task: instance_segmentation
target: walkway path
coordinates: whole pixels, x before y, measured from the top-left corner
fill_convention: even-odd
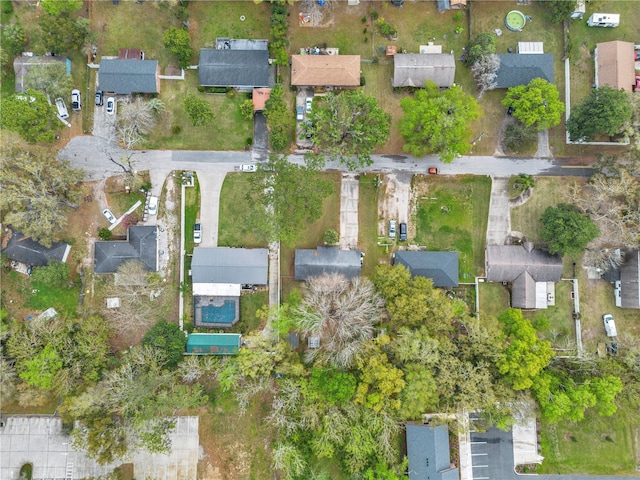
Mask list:
[[[269,306],[280,305],[280,246],[279,242],[274,242],[269,245],[269,255],[268,253],[269,261],[268,279],[269,285]]]
[[[509,177],[492,177],[492,183],[486,241],[486,245],[504,245],[511,231],[509,192],[508,186],[509,184]]]
[[[359,190],[359,181],[355,174],[343,174],[341,184],[340,209],[340,249],[356,249],[358,244],[358,212]]]
[[[549,142],[549,130],[538,131],[538,145],[536,153],[535,152],[534,157],[539,158],[549,158],[553,157],[550,147]]]

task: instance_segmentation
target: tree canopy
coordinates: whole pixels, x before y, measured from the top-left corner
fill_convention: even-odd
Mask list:
[[[165,46],[176,58],[179,68],[186,68],[189,64],[193,51],[190,42],[190,38],[188,30],[171,26],[163,34],[163,41]]]
[[[492,33],[485,33],[487,32],[479,34],[466,45],[465,63],[469,66],[476,64],[481,58],[495,54],[497,43],[497,37]]]
[[[549,252],[553,254],[557,253],[566,254],[578,254],[585,250],[586,245],[600,235],[600,231],[595,223],[586,215],[581,214],[574,206],[562,203],[555,207],[548,207],[543,213],[541,220],[543,227],[540,233],[541,239],[548,243]]]
[[[559,124],[565,108],[559,97],[559,93],[555,85],[541,78],[535,78],[530,81],[528,85],[521,85],[509,88],[505,97],[502,102],[505,107],[514,109],[513,116],[519,120],[527,127],[533,127],[539,130],[544,130],[550,128]]]
[[[271,241],[281,240],[285,245],[293,245],[309,223],[315,222],[322,214],[323,200],[333,192],[333,185],[331,181],[323,178],[313,165],[297,165],[288,161],[286,157],[272,154],[267,163],[258,165],[258,171],[251,175],[249,188],[246,194],[247,199],[253,207],[245,226],[253,231],[261,238]]]
[[[622,90],[615,90],[608,86],[603,86],[593,89],[583,102],[579,105],[572,107],[569,119],[567,123],[567,129],[571,141],[591,141],[598,135],[604,135],[612,137],[621,133],[626,124],[630,121],[633,111],[628,94]]]
[[[33,153],[23,150],[18,142],[5,144],[2,153],[0,171],[0,184],[2,191],[0,198],[0,206],[4,213],[4,220],[26,235],[47,246],[62,232],[67,222],[67,208],[77,208],[78,191],[76,187],[84,179],[84,171],[72,168],[69,163],[56,160],[53,153],[47,150],[33,149]]]
[[[570,19],[572,14],[576,7],[576,2],[569,0],[538,0],[538,3],[544,4],[544,11],[546,15],[552,23],[561,23]]]
[[[75,19],[71,17],[68,11],[62,11],[56,15],[45,15],[40,18],[39,23],[43,33],[42,39],[46,48],[50,51],[61,54],[81,49],[89,34],[90,30],[90,23],[88,19],[82,17]]]
[[[440,91],[435,83],[427,81],[424,89],[420,89],[415,92],[413,98],[409,97],[403,99],[400,104],[404,114],[400,121],[400,131],[406,141],[402,149],[416,156],[421,156],[433,153],[438,154],[442,161],[449,163],[455,158],[466,153],[470,147],[469,141],[472,133],[470,123],[481,115],[481,110],[474,98],[464,92],[460,86],[456,85],[447,90]]]
[[[47,14],[54,16],[61,14],[63,12],[67,12],[72,13],[79,9],[83,4],[82,0],[41,0],[40,5]]]
[[[25,79],[25,87],[45,93],[53,100],[59,97],[64,98],[68,97],[73,86],[73,78],[67,72],[65,63],[61,62],[52,62],[45,64],[35,65],[29,66],[29,73]]]
[[[199,97],[192,93],[190,94],[184,99],[183,103],[185,111],[189,117],[193,126],[207,126],[215,117],[214,113],[210,104],[204,99]]]
[[[16,132],[29,143],[44,142],[53,142],[55,138],[55,132],[60,127],[56,115],[56,108],[49,104],[44,93],[29,88],[25,93],[3,96],[0,105],[1,112],[0,123],[3,129]]]
[[[391,116],[379,107],[375,97],[366,94],[359,90],[349,90],[338,93],[330,93],[314,103],[313,109],[308,116],[314,127],[313,143],[322,152],[333,160],[338,160],[351,170],[372,164],[370,155],[376,147],[384,145],[390,135]]]
[[[175,367],[182,359],[186,343],[186,337],[184,333],[177,324],[167,322],[162,320],[157,323],[147,332],[142,340],[142,345],[147,345],[154,348],[160,349],[166,356],[167,362],[167,366],[171,368]]]
[[[295,121],[293,118],[284,98],[284,86],[280,83],[275,85],[271,92],[270,97],[265,104],[264,113],[269,131],[269,138],[272,149],[278,151],[282,151],[290,144],[295,127]]]

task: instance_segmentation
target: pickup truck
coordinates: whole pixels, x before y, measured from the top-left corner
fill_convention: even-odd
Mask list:
[[[56,98],[55,100],[55,104],[57,108],[58,112],[58,116],[63,119],[65,119],[69,118],[69,114],[65,103],[63,99],[61,98]]]

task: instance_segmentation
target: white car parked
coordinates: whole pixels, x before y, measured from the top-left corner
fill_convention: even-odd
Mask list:
[[[158,197],[152,196],[149,198],[148,211],[149,215],[156,215],[157,213],[158,205],[158,201],[159,201]]]
[[[614,319],[613,319],[612,315],[608,314],[604,314],[606,315],[603,315],[603,321],[606,333],[608,337],[615,337],[617,336],[617,332]]]

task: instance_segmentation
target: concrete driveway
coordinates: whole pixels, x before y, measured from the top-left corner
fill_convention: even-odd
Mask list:
[[[108,140],[106,141],[116,143],[116,131],[117,109],[115,113],[111,115],[107,115],[106,110],[106,105],[107,95],[104,98],[104,104],[101,106],[94,105],[94,119],[92,131],[93,136]]]
[[[490,201],[486,240],[487,245],[504,245],[511,232],[509,192],[508,187],[509,181],[509,177],[491,177],[492,181],[491,196]]]
[[[359,180],[355,174],[343,174],[341,184],[340,211],[340,239],[339,243],[340,249],[356,249],[358,244],[358,212],[359,190]]]
[[[268,161],[268,132],[266,119],[262,112],[257,112],[254,116],[254,127],[252,153],[252,161],[257,162]]]
[[[202,242],[199,246],[211,248],[219,246],[218,245],[219,203],[221,190],[226,174],[222,173],[204,172],[196,171],[200,186],[201,205],[200,206],[200,221],[202,225]],[[184,232],[187,235],[191,232]]]

